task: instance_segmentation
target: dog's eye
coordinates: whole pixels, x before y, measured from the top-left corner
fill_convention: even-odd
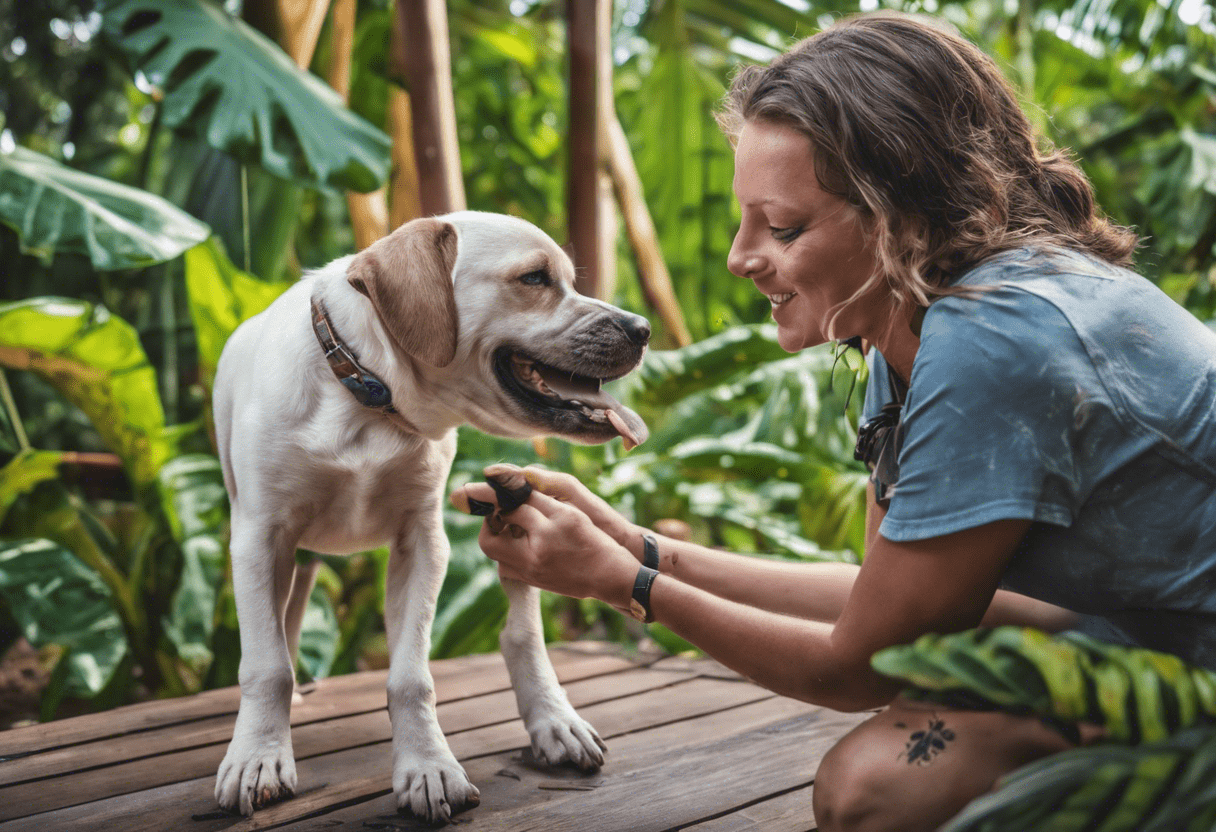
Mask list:
[[[550,284],[550,278],[547,272],[543,270],[536,270],[522,275],[519,279],[523,284],[538,286],[546,286]]]

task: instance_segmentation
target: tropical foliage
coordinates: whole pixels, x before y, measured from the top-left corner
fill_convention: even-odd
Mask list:
[[[0,365],[6,368],[0,433],[0,650],[23,634],[54,668],[42,716],[63,712],[65,698],[101,707],[142,696],[185,692],[234,682],[239,647],[225,552],[227,505],[206,419],[209,386],[223,341],[241,321],[268,305],[300,272],[351,251],[354,239],[341,189],[372,191],[389,176],[390,9],[387,0],[361,0],[357,16],[349,109],[315,76],[300,70],[249,21],[259,3],[238,1],[0,0]],[[735,65],[768,57],[857,5],[851,0],[617,0],[614,13],[615,104],[629,139],[684,315],[697,343],[676,351],[660,329],[644,367],[618,391],[653,427],[650,441],[626,457],[615,444],[592,448],[509,442],[462,429],[453,485],[477,475],[488,461],[538,462],[574,472],[641,523],[680,519],[701,542],[787,558],[858,558],[862,552],[864,475],[850,455],[861,392],[848,394],[862,368],[856,352],[836,362],[827,348],[787,356],[774,342],[765,300],[724,268],[737,212],[731,197],[731,150],[711,116]],[[981,0],[892,2],[892,6],[943,15],[1001,61],[1049,138],[1075,149],[1108,212],[1147,235],[1140,263],[1169,293],[1205,320],[1216,315],[1216,39],[1210,4],[1127,0],[1026,0],[1010,5]],[[462,165],[469,207],[524,215],[562,241],[566,119],[564,5],[554,0],[453,0],[448,4]],[[383,551],[325,560],[305,624],[302,672],[322,676],[382,661]],[[447,518],[454,552],[434,632],[435,656],[494,648],[505,604],[492,567],[476,548],[476,524],[455,513]],[[546,635],[638,638],[634,625],[594,605],[547,597]],[[631,253],[621,241],[617,303],[646,312]],[[82,451],[115,453],[124,473],[104,483],[80,476]],[[335,44],[327,25],[312,61],[323,76]],[[675,650],[686,645],[659,627],[651,635]]]

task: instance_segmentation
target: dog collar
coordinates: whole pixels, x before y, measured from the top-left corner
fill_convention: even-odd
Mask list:
[[[314,296],[311,300],[312,322],[314,333],[335,376],[360,404],[383,413],[411,432],[417,434],[417,429],[396,410],[392,403],[391,391],[380,379],[361,365],[352,351],[339,337],[322,301]]]

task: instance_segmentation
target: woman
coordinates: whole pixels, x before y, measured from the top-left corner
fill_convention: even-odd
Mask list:
[[[634,603],[718,660],[776,692],[845,711],[891,705],[847,736],[824,760],[815,784],[815,816],[822,829],[934,829],[1011,769],[1072,744],[1035,720],[1003,714],[933,709],[949,734],[943,751],[915,766],[905,753],[910,734],[928,727],[928,707],[897,698],[898,685],[869,668],[873,652],[930,633],[1016,623],[1053,631],[1082,626],[1094,635],[1177,653],[1193,662],[1216,668],[1216,337],[1142,278],[1126,270],[1136,238],[1097,215],[1088,182],[1063,154],[1043,152],[996,65],[972,45],[919,19],[884,14],[850,18],[796,45],[766,68],[746,68],[733,82],[722,121],[736,146],[735,192],[743,213],[727,266],[770,298],[781,345],[791,352],[832,339],[862,338],[873,347],[862,450],[872,466],[864,566],[777,564],[658,538],[658,577],[641,568],[644,534],[569,476],[531,471],[541,491],[510,517],[523,536],[482,534],[481,545],[504,574],[565,595],[597,598],[626,611]],[[493,501],[489,487],[470,485],[468,496]]]

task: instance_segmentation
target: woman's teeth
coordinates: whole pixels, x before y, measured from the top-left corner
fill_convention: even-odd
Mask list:
[[[788,292],[790,293],[774,294],[767,295],[773,308],[777,307],[784,303],[796,295],[796,292]]]

